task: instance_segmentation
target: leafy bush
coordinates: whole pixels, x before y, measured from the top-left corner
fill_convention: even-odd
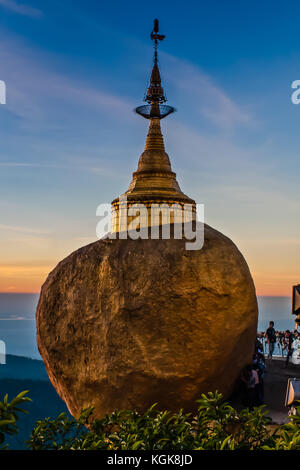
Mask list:
[[[31,401],[31,399],[24,396],[29,392],[27,391],[22,392],[10,402],[8,402],[8,395],[5,395],[3,401],[0,401],[0,449],[4,449],[8,446],[4,444],[6,436],[17,434],[18,432],[17,422],[18,418],[18,413],[27,413],[27,411],[20,408],[17,406],[27,402]]]
[[[95,449],[110,450],[216,450],[300,450],[300,406],[290,423],[280,426],[273,432],[270,426],[270,420],[264,406],[259,407],[252,410],[246,409],[238,412],[227,403],[223,401],[222,395],[217,392],[202,396],[198,403],[198,410],[195,416],[180,411],[175,414],[165,411],[159,411],[155,404],[144,413],[127,410],[114,412],[99,420],[93,420],[93,408],[85,409],[78,420],[69,417],[64,413],[60,414],[55,420],[45,419],[37,421],[27,445],[30,450],[91,450]],[[29,400],[23,392],[9,404],[6,397],[0,405],[0,436],[3,444],[5,434],[10,434],[17,431],[16,421],[17,417],[16,412],[21,410],[16,407],[20,402]],[[5,408],[10,419],[3,419]]]
[[[216,392],[203,395],[198,402],[199,406],[196,416],[185,414],[182,410],[175,414],[165,411],[158,411],[155,404],[145,412],[141,414],[136,411],[116,411],[100,420],[92,421],[93,409],[85,410],[78,421],[68,418],[63,413],[55,420],[46,420],[38,421],[28,443],[29,448],[34,450],[51,449],[84,449],[131,450],[220,450],[272,448],[275,444],[276,435],[269,430],[270,420],[264,407],[255,408],[252,412],[248,408],[239,413],[227,403],[223,401],[222,395]]]

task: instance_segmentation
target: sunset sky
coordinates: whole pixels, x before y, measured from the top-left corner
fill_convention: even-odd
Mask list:
[[[133,113],[132,109],[142,103],[152,65],[153,48],[149,37],[154,17],[159,17],[161,30],[167,36],[160,48],[160,66],[169,104],[179,111],[162,122],[165,145],[182,190],[199,203],[204,203],[206,222],[232,239],[246,258],[254,279],[258,295],[291,295],[291,285],[300,283],[300,106],[291,103],[292,81],[300,80],[299,1],[277,2],[265,0],[246,2],[217,0],[213,2],[167,0],[158,2],[82,0],[21,0],[0,0],[0,79],[7,83],[7,105],[0,105],[0,292],[38,292],[47,275],[60,260],[79,247],[96,240],[96,209],[99,203],[108,203],[127,189],[145,142],[147,122]]]

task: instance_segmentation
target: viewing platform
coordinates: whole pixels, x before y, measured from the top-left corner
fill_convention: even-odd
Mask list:
[[[284,424],[290,421],[290,418],[288,414],[289,409],[284,405],[288,380],[290,378],[296,378],[300,379],[300,366],[295,365],[290,361],[287,369],[285,366],[285,357],[278,355],[271,360],[266,357],[266,365],[264,379],[264,402],[274,425]],[[233,406],[239,409],[243,408],[239,397],[234,397],[231,402]]]

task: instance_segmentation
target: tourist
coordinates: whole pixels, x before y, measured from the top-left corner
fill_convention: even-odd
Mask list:
[[[282,356],[283,358],[284,356],[284,346],[285,342],[284,337],[285,337],[285,333],[280,331],[279,334],[279,342],[281,350]]]
[[[255,405],[258,406],[262,405],[264,402],[264,380],[265,364],[265,360],[264,355],[259,352],[258,353],[259,349],[253,356],[253,364],[252,366],[254,371],[256,371],[258,376],[258,381],[256,378],[255,389]]]
[[[256,339],[255,348],[255,354],[260,354],[264,356],[264,354],[263,345],[261,341],[260,342],[258,338]]]
[[[295,365],[300,365],[300,340],[299,336],[298,331],[295,333],[294,334],[294,340],[292,344],[292,350],[293,348],[292,355],[292,363]]]
[[[274,327],[274,322],[270,320],[269,327],[266,331],[265,336],[267,339],[268,346],[269,348],[269,352],[268,356],[272,361],[272,358],[276,341],[276,333]]]
[[[292,333],[288,330],[287,329],[285,333],[284,344],[284,351],[286,348],[287,352],[285,367],[287,368],[289,363],[289,359],[292,355],[293,351],[293,344],[294,338]]]
[[[253,368],[252,364],[250,364],[244,368],[241,374],[242,388],[242,404],[250,409],[254,409],[252,408],[257,405],[257,387],[259,383],[259,379],[257,371]]]

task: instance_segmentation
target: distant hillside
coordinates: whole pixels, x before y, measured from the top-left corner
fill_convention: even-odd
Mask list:
[[[65,412],[69,415],[66,405],[60,398],[50,382],[42,361],[29,359],[29,358],[7,355],[7,365],[0,365],[0,401],[7,392],[10,400],[19,393],[25,390],[29,390],[28,396],[34,401],[23,406],[29,411],[28,415],[20,415],[19,424],[20,433],[7,441],[10,449],[25,449],[24,441],[28,439],[36,421],[47,417],[54,418],[58,416],[61,412]]]
[[[7,355],[6,358],[6,365],[0,365],[0,381],[2,378],[23,379],[40,380],[49,381],[48,376],[42,361],[19,356]]]

